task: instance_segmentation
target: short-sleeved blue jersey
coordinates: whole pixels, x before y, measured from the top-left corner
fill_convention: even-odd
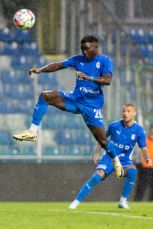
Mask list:
[[[146,137],[145,132],[142,126],[140,126],[136,121],[132,126],[128,127],[125,127],[123,120],[119,120],[119,121],[112,122],[109,126],[107,131],[106,132],[106,136],[111,138],[110,139],[110,140],[115,146],[117,154],[122,162],[132,161],[131,160],[132,156],[134,147],[136,144],[137,143],[140,148],[146,147]]]
[[[99,55],[95,56],[92,60],[89,60],[84,57],[84,55],[76,55],[62,62],[65,69],[66,68],[73,68],[77,70],[75,71],[79,71],[84,73],[88,76],[91,76],[95,78],[98,77],[103,77],[104,74],[111,74],[112,76],[112,63],[111,59],[107,56],[103,55]],[[76,85],[74,89],[74,93],[76,97],[76,101],[88,106],[90,106],[98,109],[103,107],[104,101],[104,97],[102,87],[102,85],[89,80],[85,80],[77,77],[76,81]]]

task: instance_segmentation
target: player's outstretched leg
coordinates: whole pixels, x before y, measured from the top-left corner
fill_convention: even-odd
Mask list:
[[[24,141],[30,141],[35,142],[37,139],[37,134],[38,128],[42,119],[46,112],[48,107],[48,104],[41,95],[40,95],[37,103],[35,107],[33,112],[33,116],[32,123],[29,129],[20,134],[13,135],[13,137],[15,140]]]
[[[70,204],[69,208],[72,209],[76,209],[80,203],[81,202],[90,194],[96,185],[100,183],[100,182],[103,178],[103,177],[96,173],[95,173],[82,187],[80,191],[73,202]]]
[[[122,196],[121,194],[120,200],[118,206],[119,208],[128,209],[129,209],[129,207],[127,201],[128,198],[135,184],[137,175],[137,171],[136,168],[132,167],[133,168],[129,168],[126,175],[125,181],[123,187]]]

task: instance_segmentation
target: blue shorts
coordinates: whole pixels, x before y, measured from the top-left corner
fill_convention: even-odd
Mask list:
[[[101,160],[99,162],[96,168],[96,170],[103,170],[105,173],[106,177],[110,175],[114,170],[114,166],[113,165],[112,160],[108,154],[104,153],[104,155],[103,155]],[[133,162],[130,160],[120,160],[122,167],[125,168],[126,166],[133,165]]]
[[[101,111],[102,110],[87,106],[86,106],[76,101],[75,94],[74,96],[73,92],[67,93],[63,91],[61,91],[61,95],[65,103],[66,107],[66,111],[77,114],[81,114],[87,126],[93,126],[104,127],[104,122],[102,116]]]

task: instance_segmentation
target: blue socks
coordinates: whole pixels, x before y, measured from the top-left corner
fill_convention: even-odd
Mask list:
[[[92,191],[96,185],[100,183],[103,179],[104,178],[99,175],[100,174],[94,173],[92,177],[83,185],[80,191],[76,197],[75,199],[79,201],[80,202],[84,200]],[[129,168],[126,175],[125,181],[123,187],[122,197],[127,199],[129,196],[135,184],[137,175],[137,170],[134,168]]]
[[[38,126],[39,126],[42,119],[47,110],[48,106],[48,103],[44,100],[42,96],[40,95],[37,103],[34,109],[33,114],[32,123]]]
[[[114,146],[112,142],[110,141],[109,141],[107,146],[106,149],[107,154],[112,158],[114,158],[118,155],[116,155],[116,151]]]
[[[104,178],[99,175],[100,174],[94,173],[92,177],[83,185],[79,193],[76,197],[75,199],[81,202],[82,201],[90,194],[96,185],[100,183],[100,181]]]
[[[125,181],[123,187],[122,197],[127,198],[128,198],[135,184],[137,175],[137,170],[134,168],[129,168],[126,175]]]

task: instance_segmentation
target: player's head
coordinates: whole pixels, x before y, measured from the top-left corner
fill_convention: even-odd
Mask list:
[[[153,139],[153,124],[151,124],[149,128],[148,138],[149,137],[152,141]]]
[[[86,36],[82,38],[81,43],[81,49],[83,54],[86,58],[90,60],[91,59],[95,57],[98,53],[98,39],[96,37],[92,36],[88,35],[90,36]]]
[[[135,105],[131,103],[128,103],[124,105],[122,110],[122,114],[123,118],[125,124],[130,124],[128,125],[133,124],[136,114],[136,110]]]

